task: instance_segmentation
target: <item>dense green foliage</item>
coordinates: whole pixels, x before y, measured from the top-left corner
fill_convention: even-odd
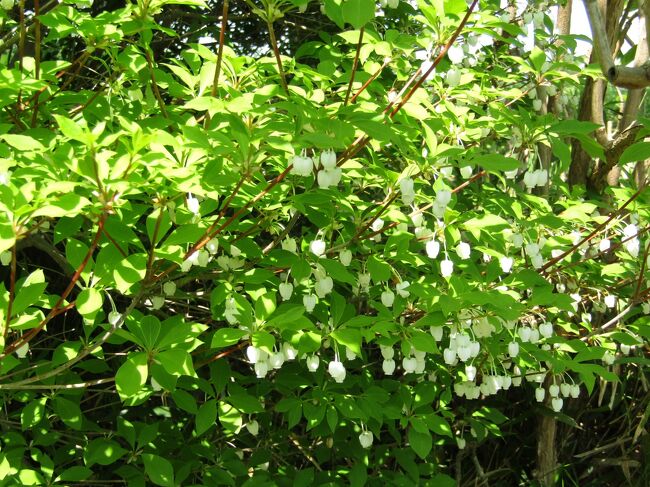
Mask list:
[[[20,6],[3,0],[0,83],[0,315],[1,485],[99,485],[115,480],[134,485],[452,485],[469,477],[510,486],[534,481],[536,417],[554,418],[579,448],[562,457],[554,476],[572,485],[622,476],[620,465],[591,475],[588,464],[569,464],[597,435],[634,435],[634,462],[626,466],[628,481],[647,480],[650,449],[644,430],[648,415],[648,247],[650,194],[630,176],[635,162],[650,156],[647,120],[617,162],[623,172],[619,185],[600,194],[566,184],[574,140],[595,159],[606,156],[593,134],[597,124],[575,119],[582,81],[599,73],[575,52],[573,36],[557,37],[543,7],[512,18],[491,1],[469,7],[465,1],[388,2],[383,11],[371,0],[325,0],[324,5],[306,1],[236,4],[258,31],[255,45],[203,45],[183,20],[198,12],[221,25],[200,0],[140,1],[104,11],[82,1],[43,5],[37,23],[28,8],[22,36]],[[536,47],[528,52],[521,39],[526,20],[535,24]],[[306,23],[309,35],[292,30],[273,32],[288,17]],[[617,407],[626,419],[612,433],[601,419]],[[541,148],[552,151],[550,168],[541,167]]]

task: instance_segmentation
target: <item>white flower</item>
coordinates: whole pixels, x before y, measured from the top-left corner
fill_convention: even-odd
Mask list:
[[[561,394],[565,397],[569,397],[570,395],[571,388],[571,384],[569,384],[565,382],[564,381],[561,385],[560,383],[560,390]]]
[[[503,256],[505,257],[500,257],[499,261],[501,268],[504,273],[509,273],[511,270],[514,262],[514,258]]]
[[[623,234],[624,238],[630,238],[638,234],[638,229],[637,225],[633,224],[628,224],[623,230]]]
[[[323,168],[327,170],[331,170],[336,168],[336,155],[334,151],[330,149],[322,152],[320,156],[320,161]]]
[[[615,355],[608,351],[606,352],[605,352],[602,358],[602,361],[607,365],[611,365],[613,364],[615,360]]]
[[[259,361],[255,363],[254,368],[256,375],[257,378],[264,378],[267,374],[269,370],[269,366],[268,362],[264,361]]]
[[[539,387],[535,389],[535,397],[537,402],[541,402],[544,400],[545,394],[546,392],[544,388],[540,387]]]
[[[417,366],[417,360],[413,357],[404,357],[402,361],[402,368],[404,369],[405,373],[410,373],[414,372]]]
[[[437,342],[441,341],[443,334],[443,327],[441,326],[431,326],[430,328],[430,332],[431,334]]]
[[[337,383],[341,383],[344,381],[346,374],[346,370],[343,364],[338,360],[334,360],[329,363],[328,368],[328,372]]]
[[[508,344],[508,353],[511,358],[513,358],[517,356],[519,352],[519,345],[517,342],[513,341]]]
[[[469,258],[471,254],[471,249],[469,244],[461,241],[456,247],[456,252],[459,257],[463,260],[465,260]]]
[[[320,257],[325,253],[326,245],[325,241],[320,239],[318,239],[310,242],[309,248],[312,253],[317,256]]]
[[[292,295],[294,287],[291,283],[284,282],[279,285],[279,292],[284,302],[290,299]]]
[[[282,352],[278,352],[273,354],[272,354],[269,359],[269,363],[272,368],[276,369],[280,369],[283,364],[285,360],[285,356]]]
[[[389,308],[393,305],[395,297],[395,295],[392,291],[388,290],[385,290],[381,295],[381,301],[383,305]]]
[[[534,188],[537,184],[537,177],[534,172],[535,171],[527,171],[524,175],[523,181],[526,188],[530,189]]]
[[[402,201],[405,205],[409,205],[413,202],[415,198],[414,185],[414,181],[410,178],[405,178],[399,181],[400,186]]]
[[[530,340],[532,329],[528,327],[522,327],[518,329],[518,334],[522,342],[526,342],[530,341]]]
[[[554,397],[551,402],[552,408],[555,412],[559,412],[562,408],[563,404],[563,399],[558,397]]]
[[[366,449],[372,446],[373,440],[374,438],[372,432],[368,431],[363,431],[359,436],[359,441],[361,445],[364,449]]]
[[[459,85],[461,78],[461,71],[455,68],[451,68],[447,71],[445,80],[449,87],[455,87]]]
[[[385,375],[391,375],[395,372],[396,365],[395,361],[392,359],[385,359],[382,364],[382,368]]]
[[[295,239],[293,238],[287,237],[282,241],[281,246],[283,250],[290,252],[295,254],[297,251],[297,243]]]
[[[316,296],[312,294],[308,294],[310,295],[304,295],[303,298],[303,304],[307,312],[311,313],[313,311],[318,300]]]
[[[539,332],[544,338],[550,338],[553,334],[553,326],[550,322],[545,322],[538,326]]]
[[[257,436],[259,432],[259,424],[256,420],[252,420],[246,424],[246,427],[249,432],[252,436]]]
[[[331,170],[326,170],[324,169],[318,172],[317,180],[320,188],[326,189],[332,186],[337,186],[341,179],[342,175],[342,171],[339,167]]]
[[[638,257],[640,249],[640,242],[638,238],[633,238],[633,239],[626,241],[624,244],[625,249],[627,250],[630,255],[634,258]]]
[[[307,176],[311,175],[313,171],[314,165],[312,158],[308,157],[300,156],[294,156],[291,161],[291,163],[293,166],[291,170],[291,174],[299,176]]]
[[[355,352],[348,347],[345,348],[346,359],[350,361],[355,360],[357,356]]]
[[[297,356],[298,355],[298,351],[288,342],[284,342],[282,345],[282,352],[284,355],[286,361],[290,361],[294,360]]]
[[[388,360],[393,359],[395,353],[393,348],[389,346],[386,346],[380,345],[380,349],[382,356],[385,360]]]
[[[538,244],[534,243],[530,243],[525,245],[525,250],[526,254],[530,257],[532,257],[539,254],[540,250]]]
[[[452,261],[448,259],[444,259],[446,260],[441,261],[440,265],[441,273],[442,277],[447,278],[451,276],[453,272],[454,265]]]
[[[602,252],[606,252],[611,246],[611,242],[609,239],[605,238],[601,240],[599,244],[599,251]]]
[[[410,281],[402,281],[395,286],[397,294],[403,298],[407,298],[410,294],[410,292],[406,289],[408,289],[410,285]]]
[[[205,250],[202,249],[192,255],[196,255],[196,264],[200,267],[206,267],[210,260],[210,254]]]
[[[543,266],[544,260],[541,254],[536,254],[531,257],[531,263],[535,269],[539,269]]]
[[[164,296],[154,296],[150,298],[151,300],[151,306],[153,310],[157,310],[161,308],[164,304],[165,300]]]
[[[306,361],[308,369],[310,372],[314,372],[318,370],[319,364],[320,361],[318,356],[314,355],[307,357]]]
[[[456,442],[459,449],[463,450],[466,446],[466,441],[464,438],[460,437],[456,437]]]
[[[16,356],[21,359],[25,357],[27,354],[29,350],[29,344],[30,343],[26,342],[20,346],[15,349]]]
[[[465,373],[467,377],[467,380],[472,381],[475,379],[477,371],[476,367],[471,365],[466,365],[465,368]]]
[[[358,285],[361,291],[366,292],[369,290],[370,280],[371,278],[370,274],[366,273],[360,273],[358,276]]]
[[[473,172],[473,170],[471,166],[464,166],[460,168],[460,170],[461,176],[465,179],[469,179],[471,176]]]
[[[333,287],[333,281],[331,277],[327,276],[327,277],[317,281],[315,285],[315,289],[316,293],[319,298],[323,298],[332,291]]]
[[[444,362],[448,365],[453,365],[456,361],[456,350],[450,348],[446,348],[443,352],[443,356]]]
[[[111,311],[108,315],[108,323],[113,326],[117,325],[120,320],[122,316],[119,312],[115,311]]]
[[[560,392],[560,388],[557,384],[553,384],[549,386],[549,393],[551,397],[558,397]]]
[[[522,235],[518,233],[514,233],[513,235],[512,233],[511,239],[512,243],[515,248],[520,248],[523,244],[523,237]]]
[[[209,253],[213,255],[217,253],[219,245],[219,241],[217,238],[213,238],[206,243],[206,248]]]
[[[430,240],[430,241],[426,243],[425,249],[427,254],[429,258],[434,259],[438,256],[440,249],[440,244],[438,241],[434,240]]]
[[[542,101],[539,99],[535,99],[532,103],[534,111],[540,111],[542,107]]]
[[[451,191],[447,190],[438,190],[436,194],[436,199],[435,201],[441,205],[441,206],[446,207],[449,203],[451,199]]]
[[[339,259],[341,263],[342,264],[347,267],[348,266],[349,266],[352,260],[352,252],[348,249],[344,249],[346,250],[342,250],[339,254]]]
[[[452,64],[460,64],[463,60],[465,56],[464,50],[459,46],[454,44],[447,50],[447,55]]]
[[[190,194],[189,193],[186,201],[188,210],[192,213],[198,216],[200,208],[200,204],[197,198],[196,198]]]
[[[171,281],[170,281],[163,283],[163,291],[165,295],[170,296],[174,295],[176,291],[176,286],[175,282]]]
[[[1,253],[0,254],[0,264],[3,266],[7,266],[11,263],[12,257],[12,252],[8,250]]]
[[[580,389],[579,385],[575,384],[573,384],[572,386],[571,384],[570,395],[573,398],[578,398],[580,394]]]
[[[616,305],[617,301],[617,297],[614,295],[609,295],[605,296],[604,301],[605,305],[609,308],[614,308]]]
[[[253,364],[257,363],[260,359],[262,357],[267,354],[261,350],[254,346],[251,345],[247,347],[246,352],[247,357],[250,363]]]

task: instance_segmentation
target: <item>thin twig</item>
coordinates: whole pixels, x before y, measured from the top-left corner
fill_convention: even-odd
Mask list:
[[[348,85],[344,103],[344,106],[347,106],[351,92],[354,81],[359,59],[361,47],[362,47],[362,42],[364,34],[364,27],[361,27],[359,33],[359,38],[354,59],[351,73],[349,83]]]

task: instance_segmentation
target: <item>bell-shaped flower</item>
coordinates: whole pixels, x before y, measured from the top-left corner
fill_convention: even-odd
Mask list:
[[[319,364],[320,361],[318,356],[314,355],[307,357],[306,361],[308,370],[311,372],[314,372],[318,370]]]
[[[417,360],[413,357],[404,357],[402,361],[402,369],[403,367],[405,373],[410,373],[414,372],[417,366]]]
[[[279,285],[279,292],[284,302],[290,299],[292,295],[293,291],[294,288],[292,284],[287,282],[284,282]]]
[[[407,298],[410,294],[411,293],[407,290],[410,286],[410,282],[408,281],[402,281],[395,286],[397,294],[403,298]]]
[[[290,237],[287,237],[282,241],[281,246],[283,250],[290,252],[295,254],[297,251],[297,243],[295,239]]]
[[[219,241],[217,238],[213,238],[208,241],[208,242],[205,247],[208,252],[212,255],[216,254],[218,250],[219,246]]]
[[[537,402],[541,402],[544,400],[546,391],[545,390],[544,388],[540,387],[539,387],[535,389],[535,397]]]
[[[336,359],[328,363],[328,372],[337,383],[341,383],[344,381],[346,374],[346,370],[342,362]]]
[[[501,268],[504,273],[510,273],[511,270],[513,266],[514,260],[513,258],[505,256],[501,257],[500,256],[499,263],[501,267]]]
[[[392,291],[388,290],[385,290],[381,295],[381,301],[383,305],[389,308],[393,305],[395,299],[395,295]]]
[[[299,155],[295,155],[291,160],[292,167],[291,174],[299,176],[308,176],[312,174],[314,167],[314,163],[312,158]]]
[[[310,242],[309,247],[310,251],[315,255],[319,257],[323,256],[323,253],[324,255],[326,249],[326,245],[325,241],[320,239],[317,239]]]
[[[450,259],[446,259],[440,262],[440,268],[442,277],[446,278],[450,277],[453,273],[453,270],[454,266],[453,261],[449,260]]]
[[[562,408],[563,404],[563,399],[558,397],[554,397],[551,402],[552,408],[555,412],[559,412]]]
[[[347,267],[351,264],[352,258],[352,252],[348,249],[344,249],[346,250],[342,250],[339,254],[339,259],[341,263],[342,264]]]
[[[456,247],[456,252],[459,257],[463,260],[465,260],[469,258],[471,254],[471,249],[469,244],[461,241]]]
[[[438,256],[440,249],[440,244],[438,241],[434,240],[430,240],[430,241],[426,243],[425,247],[427,255],[429,258],[434,259]]]
[[[372,432],[368,431],[363,431],[359,436],[359,441],[363,449],[371,448],[369,447],[372,446],[374,437],[373,436]]]
[[[461,176],[465,179],[469,179],[471,176],[473,172],[473,168],[470,166],[464,166],[460,168],[460,170]]]
[[[333,281],[331,277],[328,276],[324,278],[316,281],[315,288],[316,293],[319,298],[323,298],[332,291],[333,287]]]
[[[321,153],[320,158],[320,162],[323,168],[327,170],[331,170],[336,168],[336,155],[334,151],[330,149],[331,150],[326,150]]]
[[[317,303],[318,299],[314,294],[303,295],[303,304],[307,312],[310,313],[314,310],[315,306]]]
[[[256,420],[252,420],[246,424],[246,428],[251,435],[253,436],[257,436],[259,432],[259,424]]]
[[[391,375],[395,372],[396,365],[395,361],[391,358],[392,359],[387,359],[383,360],[382,365],[382,369],[385,375]]]

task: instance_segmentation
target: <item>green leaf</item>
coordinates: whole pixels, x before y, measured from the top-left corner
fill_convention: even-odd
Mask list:
[[[443,418],[437,415],[432,413],[424,416],[426,422],[429,429],[439,435],[444,436],[448,436],[449,438],[453,438],[452,430],[448,422]]]
[[[217,349],[229,346],[238,343],[244,336],[248,335],[248,332],[244,330],[232,328],[219,328],[213,336],[211,344],[211,348]]]
[[[75,140],[81,142],[85,145],[89,140],[89,133],[78,123],[68,118],[64,117],[60,115],[53,115],[58,124],[60,129],[64,136],[70,139]]]
[[[174,487],[174,472],[172,464],[164,458],[157,455],[147,453],[142,455],[146,473],[150,480],[156,485],[166,487]]]
[[[432,448],[433,441],[430,433],[422,433],[417,431],[413,428],[409,428],[408,435],[408,439],[411,447],[416,454],[423,460],[428,456]]]
[[[102,295],[96,288],[86,288],[81,291],[77,297],[76,302],[76,306],[79,313],[86,318],[92,319],[102,307]]]
[[[46,396],[33,400],[24,407],[21,412],[21,421],[22,429],[25,430],[36,426],[44,419],[45,413],[45,407],[47,400]]]
[[[90,468],[82,466],[74,466],[64,470],[57,478],[56,476],[55,482],[77,482],[86,480],[94,473]]]
[[[53,401],[53,408],[55,412],[66,425],[75,430],[81,430],[83,422],[83,418],[80,407],[78,402],[72,401],[61,396],[56,396]]]
[[[127,293],[132,286],[144,279],[146,272],[147,258],[146,254],[138,253],[139,254],[134,254],[124,259],[116,265],[113,274],[117,289],[123,293]]]
[[[390,265],[378,259],[376,256],[372,255],[367,261],[367,267],[373,281],[377,283],[390,280],[392,273]]]
[[[155,356],[156,360],[162,365],[166,372],[174,376],[186,375],[191,376],[195,376],[196,374],[194,370],[192,360],[190,355],[186,350],[176,349],[161,351]]]
[[[365,466],[360,463],[356,463],[352,468],[349,474],[350,483],[350,487],[361,487],[365,486],[368,478],[367,470]]]
[[[500,171],[511,171],[520,167],[520,162],[516,159],[511,157],[507,157],[497,153],[480,155],[472,159],[472,164],[482,167],[486,170],[495,172]]]
[[[30,274],[16,290],[16,296],[13,303],[12,312],[12,316],[16,316],[28,307],[36,304],[41,299],[43,292],[47,286],[45,280],[45,276],[42,269],[38,269]]]
[[[618,163],[622,165],[631,162],[636,161],[645,160],[650,158],[650,142],[641,141],[634,144],[625,149],[621,155],[619,159]]]
[[[81,214],[83,209],[91,204],[87,198],[79,196],[73,193],[67,193],[54,200],[50,201],[49,204],[37,209],[33,214],[33,217],[43,216],[51,218],[59,218],[64,216],[71,217]]]
[[[533,66],[537,72],[541,72],[543,65],[546,60],[546,56],[544,51],[539,48],[540,47],[535,46],[530,54],[530,59]]]
[[[196,435],[199,436],[206,432],[211,427],[215,425],[217,414],[217,407],[216,400],[212,399],[200,406],[195,418],[195,423]]]
[[[342,13],[344,21],[352,25],[355,29],[359,29],[375,17],[375,0],[343,0]]]
[[[350,348],[356,355],[361,355],[361,348],[362,336],[360,331],[356,329],[348,328],[340,328],[333,331],[330,335],[335,341],[341,345]]]
[[[89,442],[84,452],[84,460],[88,468],[95,464],[105,465],[111,465],[128,452],[116,442],[112,440],[102,438],[98,438]]]
[[[148,371],[147,356],[145,352],[130,353],[125,363],[118,369],[115,378],[116,387],[122,401],[138,393],[146,382],[148,375]]]
[[[198,409],[197,404],[194,397],[186,391],[181,389],[177,389],[172,392],[172,397],[177,406],[181,409],[191,414],[197,415]]]
[[[36,151],[43,152],[47,149],[38,141],[31,137],[23,135],[15,134],[4,134],[0,135],[0,139],[4,140],[8,144],[16,149],[20,151]]]

